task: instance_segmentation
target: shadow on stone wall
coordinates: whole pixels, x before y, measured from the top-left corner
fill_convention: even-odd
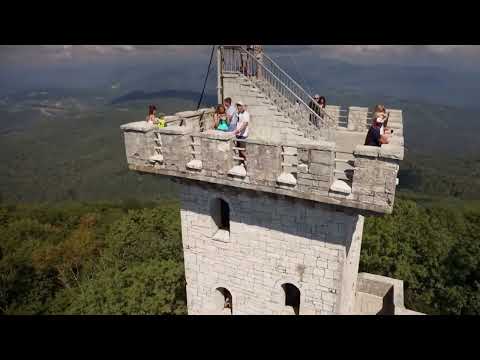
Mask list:
[[[359,214],[358,210],[296,198],[224,185],[214,184],[181,178],[171,178],[173,182],[189,186],[192,192],[196,187],[209,192],[212,198],[219,197],[223,199],[230,205],[230,221],[268,229],[313,240],[335,245],[345,246],[347,257],[351,246],[353,234],[356,228]],[[205,199],[205,205],[188,208],[188,203],[181,206],[187,206],[186,210],[192,211],[206,215],[210,215],[209,200]],[[257,203],[260,199],[264,200],[266,197],[268,205],[278,204],[278,208],[267,207],[263,208]],[[242,200],[238,202],[240,196]]]

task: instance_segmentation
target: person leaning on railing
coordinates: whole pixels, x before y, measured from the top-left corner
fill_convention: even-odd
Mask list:
[[[309,102],[309,107],[319,116],[323,119],[324,115],[324,109],[326,106],[326,100],[324,96],[321,96],[317,94],[315,94],[313,98],[314,99]],[[310,121],[316,125],[317,126],[319,126],[318,122],[318,118],[315,115],[311,114],[310,117]]]
[[[149,105],[148,112],[148,116],[146,117],[146,121],[153,124],[157,121],[158,118],[156,116],[156,110],[157,110],[155,105]]]
[[[324,117],[326,105],[326,98],[324,96],[320,96],[317,101],[318,101],[319,105],[319,110],[318,115],[323,119]]]
[[[387,115],[381,112],[374,112],[373,122],[368,131],[364,145],[371,146],[377,146],[379,147],[384,144],[388,144],[390,139],[390,133],[386,134],[383,130],[384,124],[387,119]]]
[[[381,136],[386,136],[384,137],[388,138],[393,134],[393,130],[392,130],[387,127],[390,113],[389,112],[387,113],[384,105],[376,105],[374,111],[373,118],[373,122],[377,121],[378,123],[378,119],[381,118],[380,122],[381,121],[382,125],[380,129],[380,132]]]
[[[159,118],[156,115],[156,110],[157,110],[155,105],[149,105],[148,115],[145,120],[149,123],[157,125],[160,129],[166,126],[166,123],[164,119],[164,114],[160,114]]]

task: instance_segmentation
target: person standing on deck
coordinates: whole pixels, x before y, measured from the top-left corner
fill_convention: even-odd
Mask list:
[[[243,102],[239,101],[237,103],[238,121],[236,129],[233,132],[235,136],[239,139],[246,139],[248,136],[248,127],[250,119],[250,115],[246,110],[245,104]]]
[[[238,139],[242,140],[247,139],[248,135],[248,128],[250,120],[250,114],[246,110],[245,104],[241,101],[238,101],[236,105],[237,105],[238,120],[237,126],[233,133],[236,137]],[[244,165],[246,169],[246,161],[245,150],[239,150],[239,156],[244,159]],[[242,141],[237,141],[237,147],[245,149],[245,143]]]
[[[256,71],[255,76],[256,74],[257,79],[261,80],[263,74],[261,65],[258,65],[263,63],[263,46],[261,45],[254,45],[253,53],[259,64],[256,64]]]
[[[227,119],[229,124],[229,128],[228,131],[232,132],[236,130],[236,128],[238,120],[238,115],[236,109],[234,105],[232,105],[232,100],[230,97],[226,97],[228,98],[225,98],[223,103],[226,109]]]

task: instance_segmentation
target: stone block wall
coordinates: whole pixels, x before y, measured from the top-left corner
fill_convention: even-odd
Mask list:
[[[228,172],[233,166],[232,140],[233,136],[229,134],[217,131],[210,130],[200,134],[198,134],[201,146],[201,154],[203,167],[202,171],[205,175],[210,176],[226,177]]]
[[[176,113],[175,117],[180,120],[179,125],[184,126],[188,128],[193,132],[202,132],[213,128],[214,124],[213,117],[215,110],[214,108],[204,108],[199,110],[191,111],[185,111]]]
[[[191,129],[183,126],[168,126],[154,131],[160,136],[161,150],[161,154],[163,157],[163,164],[165,169],[174,171],[185,172],[186,165],[190,158],[190,139]]]
[[[153,135],[154,126],[144,121],[140,121],[123,125],[121,127],[124,133],[125,149],[128,163],[139,165],[148,163],[149,158],[155,154],[155,150],[154,133]]]
[[[366,273],[359,273],[358,276],[354,309],[353,314],[359,315],[426,315],[422,313],[406,309],[404,303],[404,289],[402,280],[395,279],[388,277]]]
[[[281,146],[271,146],[263,144],[253,143],[246,143],[247,165],[248,173],[250,178],[260,185],[271,186],[275,186],[277,177],[281,174]]]
[[[307,149],[299,149],[299,161],[297,179],[298,187],[300,191],[310,191],[317,194],[328,195],[329,189],[332,183],[334,167],[334,161],[333,143],[319,142],[318,146],[309,150]]]
[[[399,161],[403,159],[403,147],[392,145],[382,145],[382,147],[364,146],[361,145],[356,147],[354,154],[355,158],[355,167],[352,186],[352,197],[357,200],[362,202],[386,207],[392,209],[394,201],[397,182],[397,176],[399,168]]]
[[[363,220],[362,216],[334,206],[310,201],[188,180],[182,180],[180,186],[182,233],[184,252],[188,307],[189,314],[215,314],[223,311],[218,301],[218,288],[225,288],[232,294],[233,314],[292,314],[292,308],[285,305],[285,295],[282,285],[289,282],[300,290],[300,314],[339,314],[350,310],[355,294],[351,290],[355,285]],[[212,218],[211,206],[215,198],[221,198],[229,204],[230,214],[230,230],[225,241],[214,240],[218,229]]]
[[[341,110],[340,106],[332,105],[327,105],[325,108],[326,112],[332,119],[334,127],[335,125],[338,126],[338,125],[341,121],[340,116],[341,112],[339,111]]]
[[[351,106],[348,110],[348,130],[364,132],[368,129],[367,118],[368,112],[368,108],[364,107],[355,107]]]

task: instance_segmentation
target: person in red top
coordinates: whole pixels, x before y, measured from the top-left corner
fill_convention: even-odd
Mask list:
[[[149,105],[148,116],[147,115],[146,121],[153,124],[155,122],[156,118],[156,110],[157,110],[155,105]]]

